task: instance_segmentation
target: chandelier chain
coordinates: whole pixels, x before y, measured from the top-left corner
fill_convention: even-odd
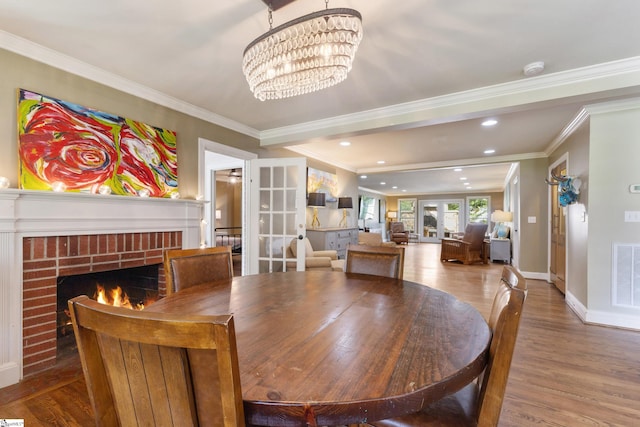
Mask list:
[[[268,9],[268,16],[269,30],[272,30],[273,28],[273,18],[272,14],[273,10],[272,11],[271,5]]]
[[[325,7],[328,11],[328,8],[329,0],[325,0]]]

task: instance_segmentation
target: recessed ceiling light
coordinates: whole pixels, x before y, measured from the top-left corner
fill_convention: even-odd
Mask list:
[[[497,120],[493,119],[487,119],[480,124],[483,126],[488,127],[495,126],[498,122]]]
[[[384,160],[381,160],[377,161],[377,164],[383,164],[386,162]]]
[[[399,187],[396,186],[392,186],[392,189],[396,189]]]
[[[360,178],[363,179],[367,179],[367,175],[361,175]]]
[[[469,182],[465,182],[464,181],[463,185],[467,186],[471,184]]]
[[[461,172],[462,170],[462,168],[456,168],[455,167],[454,172]]]
[[[352,144],[348,141],[342,141],[338,144],[340,145],[343,146],[347,147],[345,146],[349,146]]]
[[[491,154],[495,153],[495,149],[488,149],[484,151],[484,154]]]
[[[380,182],[380,185],[386,185],[386,182]]]
[[[408,190],[404,189],[403,188],[402,192],[406,192]]]
[[[467,178],[465,177],[460,177],[459,179],[463,181],[467,180]]]
[[[474,188],[471,186],[469,186],[465,188],[468,189],[466,190]]]

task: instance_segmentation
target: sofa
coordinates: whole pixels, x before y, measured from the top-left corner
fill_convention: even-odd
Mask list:
[[[339,260],[337,256],[337,251],[333,250],[322,250],[314,251],[308,238],[304,237],[305,247],[305,270],[325,270],[344,271],[344,260]],[[292,239],[287,247],[286,258],[297,258],[297,245],[298,239]],[[296,261],[287,261],[287,271],[296,271]]]

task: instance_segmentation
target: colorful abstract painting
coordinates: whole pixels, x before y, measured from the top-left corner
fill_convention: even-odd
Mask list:
[[[168,197],[177,192],[178,185],[177,172],[176,133],[115,115],[102,112],[26,90],[20,88],[18,104],[18,127],[21,189],[50,190],[56,187],[68,191],[97,193],[100,188],[110,188],[113,195],[136,195],[147,192],[152,197]]]

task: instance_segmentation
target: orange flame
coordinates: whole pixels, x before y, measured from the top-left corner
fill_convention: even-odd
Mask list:
[[[95,299],[102,304],[138,310],[144,309],[144,304],[132,304],[129,299],[126,293],[122,291],[120,285],[108,292],[102,285],[98,284],[97,286]]]

